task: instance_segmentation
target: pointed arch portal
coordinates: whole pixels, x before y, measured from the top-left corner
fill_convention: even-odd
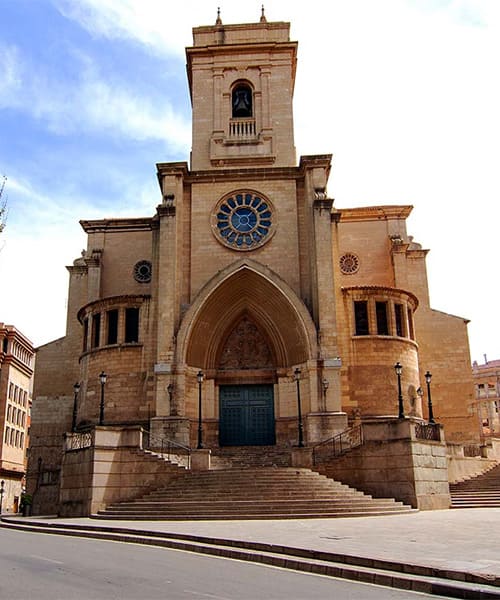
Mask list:
[[[301,364],[316,356],[316,330],[306,307],[291,288],[268,268],[247,259],[233,265],[213,278],[202,290],[186,314],[179,332],[179,361],[194,369],[202,368],[207,378],[214,379],[216,404],[219,412],[218,437],[220,445],[271,445],[276,443],[275,420],[275,385],[294,365]]]
[[[240,336],[243,340],[243,351],[249,352],[248,346],[252,344],[263,354],[269,353],[269,367],[275,369],[286,369],[316,357],[316,329],[307,309],[291,288],[269,269],[253,261],[246,260],[230,267],[213,278],[202,290],[186,314],[179,332],[179,350],[182,355],[179,362],[208,371],[224,370],[231,361],[226,351],[233,335],[233,348],[237,347],[235,336],[239,326],[244,329]],[[259,364],[251,365],[249,357],[233,356],[231,360],[241,368],[264,368]],[[252,330],[251,340],[246,335]]]

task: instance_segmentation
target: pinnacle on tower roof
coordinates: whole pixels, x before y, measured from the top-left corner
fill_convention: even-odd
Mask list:
[[[265,16],[265,12],[264,5],[262,5],[261,9],[261,13],[260,22],[262,23],[266,23],[267,21],[266,17]]]
[[[220,7],[218,7],[217,10],[217,14],[216,25],[222,25],[222,21],[220,15]]]

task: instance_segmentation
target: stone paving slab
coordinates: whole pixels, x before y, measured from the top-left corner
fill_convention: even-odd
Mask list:
[[[110,520],[77,518],[71,519],[26,517],[26,521],[65,523],[79,525],[125,528],[132,530],[152,531],[256,542],[294,547],[430,567],[475,574],[487,579],[500,577],[500,508],[478,508],[419,512],[414,514],[371,517],[295,520],[207,521],[142,521]]]

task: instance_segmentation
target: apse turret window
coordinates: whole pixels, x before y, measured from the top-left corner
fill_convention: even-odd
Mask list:
[[[369,335],[368,314],[368,306],[366,301],[354,301],[355,325],[355,331],[356,335]]]
[[[116,344],[118,340],[118,309],[112,309],[107,312],[107,344],[110,345]]]
[[[139,336],[139,308],[127,308],[125,314],[125,343],[134,343],[138,342]]]
[[[387,302],[377,301],[375,304],[376,311],[377,331],[377,335],[389,335],[388,319],[387,314]]]
[[[92,322],[92,347],[94,348],[99,347],[100,339],[100,331],[101,317],[100,313],[98,313],[93,315]]]
[[[253,97],[252,90],[248,84],[239,84],[232,90],[232,118],[249,118],[253,117]]]
[[[394,307],[395,311],[396,334],[396,335],[403,338],[405,334],[404,330],[403,315],[403,305],[395,303]]]

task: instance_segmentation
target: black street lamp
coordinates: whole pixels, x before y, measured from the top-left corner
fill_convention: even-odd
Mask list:
[[[203,449],[202,438],[202,386],[204,375],[201,370],[197,372],[198,390],[198,440],[197,449]]]
[[[329,386],[329,380],[325,378],[323,378],[321,384],[322,382],[323,400],[323,408],[326,412],[326,399],[327,393]]]
[[[71,431],[74,432],[76,431],[77,413],[77,403],[78,395],[80,388],[80,383],[76,382],[73,387],[74,391],[74,400],[73,407],[72,422],[72,426]]]
[[[304,447],[303,438],[303,428],[301,407],[300,384],[300,380],[301,370],[297,367],[294,372],[294,378],[296,382],[297,390],[298,417],[298,447]]]
[[[403,368],[399,361],[393,366],[397,375],[398,383],[398,418],[402,419],[404,416],[403,400],[401,384],[401,376]]]
[[[2,480],[0,482],[0,516],[2,512],[3,497],[5,490],[5,482],[6,481]]]
[[[99,425],[102,425],[104,420],[104,390],[107,378],[106,372],[102,371],[99,375],[99,378],[101,387],[100,408],[99,421]]]
[[[425,374],[425,378],[427,386],[428,400],[428,411],[429,423],[430,423],[434,424],[435,422],[433,414],[433,409],[432,405],[431,392],[430,384],[431,384],[432,375],[428,370]]]

